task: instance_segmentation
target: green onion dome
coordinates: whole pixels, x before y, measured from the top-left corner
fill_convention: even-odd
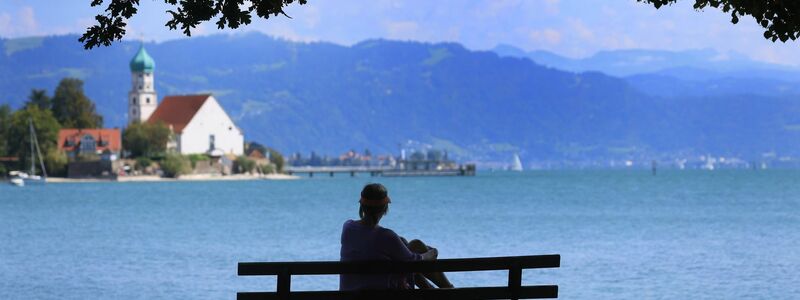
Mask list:
[[[130,68],[132,72],[143,72],[152,73],[155,68],[155,61],[148,54],[142,45],[139,50],[138,53],[134,56],[130,62]]]

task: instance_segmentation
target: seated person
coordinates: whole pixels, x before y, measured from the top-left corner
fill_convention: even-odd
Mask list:
[[[341,261],[386,260],[408,261],[427,260],[435,260],[438,255],[437,249],[429,247],[419,240],[413,240],[408,242],[393,231],[379,226],[379,221],[388,212],[388,205],[391,201],[384,185],[373,183],[365,186],[361,193],[359,214],[360,221],[349,220],[344,223],[341,238]],[[377,289],[413,289],[415,285],[420,288],[433,288],[428,279],[441,288],[452,288],[453,286],[442,272],[436,273],[414,274],[340,274],[340,290]]]

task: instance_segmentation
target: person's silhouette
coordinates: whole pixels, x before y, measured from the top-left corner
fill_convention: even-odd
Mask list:
[[[341,238],[341,261],[380,260],[414,261],[419,260],[435,260],[438,255],[438,250],[428,246],[418,239],[408,242],[393,231],[378,225],[379,221],[388,211],[388,206],[391,202],[387,190],[383,185],[376,183],[366,184],[361,193],[359,213],[360,221],[349,220],[344,223]],[[375,289],[389,288],[408,289],[415,285],[420,288],[433,288],[428,279],[440,288],[452,288],[453,286],[442,272],[435,273],[415,274],[340,274],[340,290]]]

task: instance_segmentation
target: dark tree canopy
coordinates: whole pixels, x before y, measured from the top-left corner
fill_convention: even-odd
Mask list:
[[[0,107],[0,157],[5,156],[10,152],[8,146],[10,137],[9,134],[10,134],[9,129],[11,125],[11,121],[12,111],[11,107],[7,104],[2,104]],[[4,174],[0,174],[1,178]]]
[[[32,121],[38,142],[43,155],[55,151],[57,147],[58,133],[61,127],[59,123],[53,115],[51,111],[41,109],[36,105],[15,111],[10,117],[7,130],[7,154],[19,157],[21,167],[30,166],[31,150],[29,121]]]
[[[719,9],[726,13],[730,13],[732,23],[737,24],[742,16],[752,16],[758,24],[765,29],[764,37],[773,41],[780,40],[785,43],[788,39],[795,40],[800,36],[800,1],[794,0],[695,0],[694,8],[699,10],[711,7]],[[673,4],[679,0],[637,0],[637,1],[651,4],[657,9],[663,6]]]
[[[30,94],[28,101],[25,105],[27,107],[32,106],[36,106],[43,110],[50,110],[52,105],[51,99],[47,94],[46,90],[42,89],[33,89]]]
[[[66,78],[61,80],[55,91],[54,95],[51,102],[53,114],[63,127],[68,128],[98,128],[102,127],[103,121],[103,117],[96,112],[95,104],[85,95],[83,88],[83,82],[75,78]]]
[[[307,0],[172,0],[162,0],[176,8],[166,11],[171,15],[171,19],[165,25],[173,30],[180,28],[186,36],[191,36],[191,30],[202,23],[217,17],[216,24],[219,29],[230,28],[235,29],[242,25],[250,24],[253,16],[267,19],[271,16],[283,15],[288,17],[283,8],[295,2],[306,4]],[[96,24],[89,27],[79,40],[83,43],[86,49],[90,49],[100,45],[109,46],[113,41],[122,39],[126,32],[125,28],[128,20],[136,14],[141,0],[92,0],[91,6],[102,6],[104,2],[108,2],[103,14],[95,16]]]
[[[133,123],[128,126],[123,133],[122,138],[123,147],[130,155],[130,157],[149,157],[165,153],[167,144],[171,136],[171,130],[161,121],[156,123]]]

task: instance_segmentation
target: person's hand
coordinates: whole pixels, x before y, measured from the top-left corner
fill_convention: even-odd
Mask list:
[[[427,253],[430,257],[431,260],[434,259],[438,258],[438,250],[435,248],[430,247]]]

